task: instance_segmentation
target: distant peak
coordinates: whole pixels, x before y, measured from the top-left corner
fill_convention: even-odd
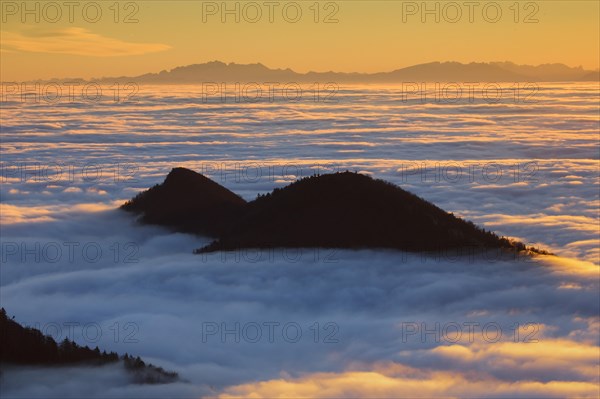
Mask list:
[[[192,180],[205,179],[209,179],[201,174],[186,168],[180,167],[174,167],[169,173],[165,179],[165,183],[169,184],[172,183],[179,183]]]

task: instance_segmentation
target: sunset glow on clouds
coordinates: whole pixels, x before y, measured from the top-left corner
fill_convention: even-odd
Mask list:
[[[493,344],[487,343],[480,339],[474,343],[443,345],[414,354],[407,351],[406,355],[413,358],[433,359],[439,367],[427,368],[415,368],[401,363],[391,362],[368,365],[354,365],[343,373],[323,373],[307,374],[296,377],[285,375],[275,379],[226,388],[219,398],[284,398],[292,396],[302,398],[370,397],[385,398],[430,398],[434,397],[465,398],[529,397],[544,398],[580,397],[585,398],[594,398],[598,396],[600,368],[598,361],[599,346],[593,332],[587,336],[591,339],[589,343],[580,343],[567,339],[555,339],[544,337],[534,343],[501,342]],[[442,369],[446,363],[462,371],[451,371]],[[543,374],[543,381],[538,379]],[[597,317],[593,323],[598,324]]]
[[[51,30],[39,32],[34,30],[30,30],[19,33],[6,31],[2,32],[0,45],[3,51],[10,52],[20,51],[25,52],[78,55],[80,56],[103,57],[128,56],[164,51],[171,48],[167,45],[154,43],[132,43],[100,35],[83,28],[72,27],[58,30]]]
[[[529,380],[515,382],[502,381],[481,373],[467,375],[456,372],[423,370],[411,368],[397,364],[377,366],[375,371],[351,371],[343,373],[320,373],[296,379],[277,379],[259,383],[247,384],[229,388],[217,398],[227,399],[238,398],[287,398],[291,396],[301,398],[371,397],[376,398],[430,398],[434,397],[455,398],[508,398],[512,397],[547,398],[579,397],[584,398],[597,398],[599,384],[579,381],[550,381],[544,382]]]

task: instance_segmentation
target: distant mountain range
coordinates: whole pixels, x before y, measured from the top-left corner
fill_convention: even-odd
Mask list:
[[[571,81],[600,81],[600,71],[585,70],[581,67],[570,67],[563,64],[545,64],[536,66],[520,65],[508,62],[472,63],[466,64],[455,62],[435,62],[416,65],[388,72],[367,73],[317,72],[299,73],[289,69],[271,69],[262,64],[239,64],[215,61],[206,63],[177,67],[173,69],[131,77],[106,77],[99,80],[110,82],[132,82],[150,84],[197,84],[209,82],[287,82],[309,83],[316,82],[354,83],[391,83],[414,82],[546,82]]]
[[[543,252],[496,235],[441,209],[425,200],[390,183],[361,174],[348,172],[312,176],[298,181],[248,202],[205,176],[185,168],[175,168],[169,173],[164,182],[140,193],[120,208],[140,215],[142,223],[157,224],[170,227],[177,231],[198,234],[216,238],[211,244],[196,251],[198,253],[249,248],[384,248],[411,251],[436,251],[469,248]]]

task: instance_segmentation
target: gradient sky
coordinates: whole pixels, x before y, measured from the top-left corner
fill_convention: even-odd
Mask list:
[[[1,1],[1,55],[0,70],[3,82],[52,77],[90,77],[134,75],[214,60],[241,63],[260,62],[272,68],[291,68],[299,72],[332,70],[366,72],[386,71],[430,61],[457,61],[462,62],[511,61],[522,64],[560,63],[592,69],[598,69],[600,53],[600,9],[598,1],[477,2],[472,15],[473,22],[469,22],[469,8],[460,0],[462,16],[452,23],[456,10],[439,1],[440,21],[436,22],[433,13],[422,23],[421,2],[381,1],[359,1],[318,2],[320,13],[315,23],[314,1],[276,2],[272,23],[269,22],[269,8],[258,0],[262,15],[255,23],[248,22],[255,16],[255,9],[239,1],[240,23],[230,14],[224,24],[221,20],[222,2],[178,1],[139,1],[131,4],[120,2],[120,11],[115,24],[114,1],[99,1],[103,14],[94,24],[83,18],[83,1],[73,12],[73,23],[69,22],[69,10],[63,6],[61,17],[54,23],[56,12],[52,7],[42,8],[50,2],[39,2],[39,22],[35,21],[36,14],[23,15],[22,2]],[[288,19],[295,17],[294,4],[301,6],[302,15],[295,24],[285,20],[282,8],[288,6]],[[413,3],[417,8],[415,15],[404,15],[403,10]],[[218,7],[215,15],[203,15],[203,7]],[[124,23],[125,16],[135,11],[136,23]],[[502,13],[497,22],[491,22],[496,14],[494,4],[500,5]],[[333,12],[336,23],[324,23],[325,16]],[[94,19],[95,10],[88,8],[88,20]],[[524,23],[531,13],[538,22]],[[520,10],[515,23],[515,2]],[[436,2],[427,2],[429,8],[434,8]],[[228,7],[234,8],[236,2],[228,2]],[[36,2],[27,2],[32,9]]]

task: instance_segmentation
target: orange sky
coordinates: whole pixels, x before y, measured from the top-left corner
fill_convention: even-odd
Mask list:
[[[365,72],[386,71],[429,61],[511,61],[523,64],[560,63],[592,69],[598,69],[600,53],[599,1],[520,1],[474,2],[472,7],[466,2],[427,2],[424,8],[420,2],[384,1],[360,1],[233,2],[167,1],[119,2],[117,8],[114,1],[82,2],[71,8],[60,2],[20,2],[2,0],[1,5],[1,80],[6,82],[40,78],[133,75],[214,60],[242,63],[260,62],[272,68],[291,68],[299,72],[332,70]]]

